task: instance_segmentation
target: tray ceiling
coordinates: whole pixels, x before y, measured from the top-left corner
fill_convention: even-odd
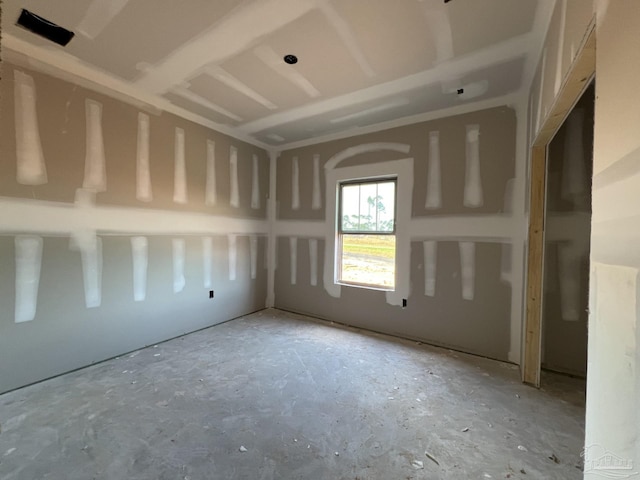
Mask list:
[[[126,86],[127,95],[164,102],[261,144],[280,147],[380,123],[507,95],[521,89],[528,63],[535,63],[546,25],[544,21],[554,0],[453,0],[446,4],[439,0],[115,0],[3,0],[3,49],[30,56],[36,53],[54,65],[58,58],[96,72],[91,79],[108,78],[108,83]],[[65,49],[14,25],[23,7],[76,33]],[[299,60],[294,66],[282,61],[285,54],[295,54]]]

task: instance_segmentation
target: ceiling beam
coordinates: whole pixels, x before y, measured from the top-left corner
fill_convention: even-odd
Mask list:
[[[212,28],[177,49],[162,61],[140,76],[135,83],[136,86],[149,92],[159,94],[167,93],[174,85],[179,85],[194,72],[209,64],[218,64],[252,47],[263,37],[298,19],[318,6],[318,0],[257,0],[245,4],[223,19]]]
[[[339,132],[311,138],[304,140],[287,143],[272,147],[280,152],[346,138],[382,131],[413,124],[430,121],[434,120],[502,106],[514,106],[520,98],[520,94],[513,93],[507,95],[454,106],[442,109],[400,118],[362,127],[358,127],[344,130]],[[271,138],[271,134],[267,134],[264,138]]]
[[[311,104],[278,113],[241,125],[238,129],[248,134],[252,134],[287,123],[304,119],[343,108],[349,106],[367,102],[434,84],[448,79],[461,77],[471,72],[479,70],[524,56],[529,51],[531,38],[529,34],[525,34],[466,55],[461,56],[445,62],[441,62],[432,68],[400,79],[380,84],[351,93],[316,102]]]

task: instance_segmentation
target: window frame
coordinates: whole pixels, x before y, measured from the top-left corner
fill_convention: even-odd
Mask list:
[[[377,177],[367,177],[346,179],[337,181],[337,189],[336,228],[337,242],[335,270],[336,274],[336,283],[343,285],[392,292],[396,291],[397,285],[397,223],[398,201],[398,175],[393,174]],[[394,270],[394,278],[393,287],[390,288],[383,285],[349,281],[342,278],[343,243],[344,235],[369,235],[394,236],[394,256],[393,260]],[[394,183],[393,229],[391,231],[385,230],[343,230],[343,187],[351,185],[361,185],[385,183]]]

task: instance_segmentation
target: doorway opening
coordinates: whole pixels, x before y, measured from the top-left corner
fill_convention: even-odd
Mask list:
[[[544,206],[545,223],[543,257],[541,364],[543,369],[585,378],[587,365],[587,341],[590,239],[591,227],[591,182],[592,178],[595,86],[593,81],[582,95],[548,145],[546,168],[546,190]]]
[[[595,76],[596,39],[595,22],[592,22],[584,41],[579,48],[571,67],[551,106],[547,115],[531,144],[531,164],[529,184],[530,193],[526,288],[526,305],[523,354],[522,361],[522,381],[539,388],[541,371],[543,360],[543,341],[544,285],[545,241],[552,239],[545,237],[546,222],[545,213],[545,204],[547,168],[547,156],[551,143],[574,107],[579,101]],[[565,250],[560,261],[560,255],[556,255],[556,264],[562,262],[580,270],[580,266],[576,267],[576,256],[567,242],[559,242],[563,245],[556,251]],[[564,298],[580,298],[580,281],[565,282],[562,288],[567,292]],[[577,318],[580,322],[580,313],[570,312],[570,305],[577,305],[581,309],[579,301],[565,301],[565,318]],[[570,175],[565,175],[569,190],[577,189],[577,182],[573,183]],[[583,241],[589,240],[589,232],[583,232]],[[545,349],[554,343],[546,339],[544,343]],[[589,180],[589,193],[591,175],[584,173]],[[560,282],[556,274],[557,284],[560,291]],[[543,361],[554,360],[551,355]],[[560,303],[561,315],[564,306]],[[592,144],[588,151],[592,151]],[[587,171],[591,172],[591,165]],[[576,296],[576,284],[578,292]],[[565,338],[565,342],[571,341]]]

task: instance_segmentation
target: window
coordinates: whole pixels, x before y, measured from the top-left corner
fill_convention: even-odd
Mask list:
[[[396,230],[395,220],[396,214],[396,178],[343,182],[339,184],[338,247],[338,282],[391,290],[395,290]]]

